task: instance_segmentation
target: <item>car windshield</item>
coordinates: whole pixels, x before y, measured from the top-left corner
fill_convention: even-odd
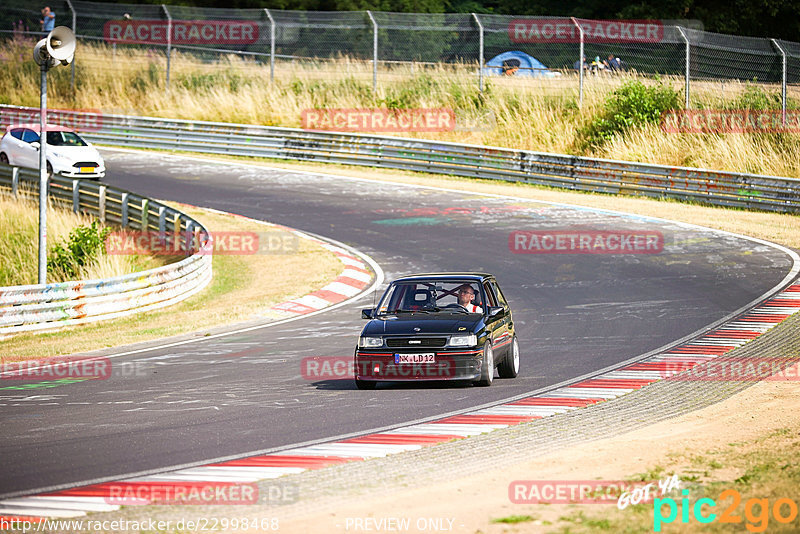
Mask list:
[[[53,146],[87,146],[87,143],[79,136],[76,133],[68,131],[47,131],[47,144]]]
[[[455,281],[430,281],[396,282],[389,287],[378,305],[378,315],[410,313],[439,314],[460,314],[483,313],[482,298],[478,283],[474,281],[457,280]]]

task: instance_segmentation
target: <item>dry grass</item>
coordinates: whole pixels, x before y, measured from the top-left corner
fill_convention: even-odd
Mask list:
[[[32,197],[22,195],[16,199],[10,196],[0,196],[0,277],[0,287],[7,286],[37,284],[38,277],[38,200]],[[95,263],[89,264],[82,269],[79,278],[85,280],[112,277],[154,268],[166,264],[166,257],[160,257],[108,255],[102,254]],[[49,252],[56,244],[65,241],[72,230],[79,226],[89,226],[93,220],[91,216],[75,214],[70,210],[50,205],[47,212],[47,240]],[[49,272],[47,282],[60,282],[69,280],[62,273]]]
[[[381,67],[377,92],[372,89],[372,63],[347,59],[315,62],[277,62],[275,84],[269,81],[269,65],[230,54],[213,63],[203,63],[191,54],[173,52],[170,90],[165,89],[165,59],[162,53],[119,46],[115,53],[110,46],[81,42],[77,56],[77,90],[73,95],[69,86],[69,69],[54,69],[51,73],[50,106],[188,119],[299,127],[304,108],[435,107],[454,108],[461,130],[448,132],[403,135],[559,153],[576,153],[578,132],[601,110],[608,93],[631,79],[656,84],[652,78],[628,74],[621,76],[586,76],[584,107],[579,111],[577,75],[569,72],[555,79],[487,78],[485,94],[479,94],[475,66],[459,65]],[[728,134],[723,136],[666,133],[654,127],[640,130],[600,147],[588,155],[675,165],[693,165],[717,169],[800,177],[800,137],[796,133],[783,135]],[[29,60],[30,43],[19,39],[0,46],[0,102],[34,106],[38,101],[38,74]],[[730,108],[748,85],[729,82],[692,82],[692,106],[708,108]],[[667,77],[660,81],[682,92],[682,79]],[[800,100],[800,87],[789,87],[792,105]],[[760,84],[765,93],[776,95],[779,86]],[[477,131],[463,131],[469,120],[477,120]]]
[[[203,335],[203,330],[231,323],[259,318],[270,306],[306,294],[327,284],[341,272],[343,266],[333,253],[307,240],[301,240],[298,251],[285,254],[229,255],[215,255],[213,259],[214,276],[211,283],[205,290],[189,299],[165,309],[137,316],[93,324],[66,328],[58,331],[33,334],[21,334],[2,341],[2,361],[6,362],[68,354],[158,339],[164,337],[199,331],[198,335]],[[282,236],[285,231],[229,215],[222,215],[183,205],[174,206],[201,221],[211,232],[222,231],[276,232]]]

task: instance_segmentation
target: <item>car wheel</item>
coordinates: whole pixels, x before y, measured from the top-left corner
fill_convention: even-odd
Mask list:
[[[500,364],[498,367],[498,374],[500,378],[515,378],[518,374],[520,365],[519,350],[518,344],[516,336],[514,336],[509,353]]]
[[[53,172],[53,168],[50,162],[47,162],[46,165],[47,174],[50,176],[52,176]]]
[[[4,153],[0,153],[0,163],[4,165],[8,165],[9,164],[9,160],[7,155],[3,152]]]
[[[355,383],[357,388],[360,390],[374,390],[377,384],[377,382],[371,381],[363,381],[356,379],[355,378]]]
[[[491,385],[493,381],[494,370],[495,366],[493,354],[493,350],[490,344],[487,342],[484,347],[483,361],[481,367],[481,376],[479,380],[475,382],[476,385],[485,387]]]

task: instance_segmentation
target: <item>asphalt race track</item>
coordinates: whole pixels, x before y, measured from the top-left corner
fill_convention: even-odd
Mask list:
[[[38,389],[12,389],[26,381],[0,381],[0,422],[4,431],[0,446],[0,496],[124,475],[301,443],[436,416],[525,393],[615,364],[674,341],[722,318],[772,289],[791,269],[791,258],[781,250],[742,238],[671,223],[548,204],[239,165],[209,163],[171,156],[105,151],[109,183],[154,197],[224,210],[297,228],[344,242],[373,257],[385,270],[387,279],[420,271],[482,271],[494,273],[511,303],[521,346],[521,375],[515,380],[496,380],[491,388],[414,385],[381,386],[375,391],[357,391],[351,381],[310,381],[301,376],[301,359],[310,356],[351,356],[362,323],[358,309],[369,306],[372,298],[333,311],[271,327],[170,348],[159,348],[113,359],[115,366],[135,365],[138,373]],[[662,232],[664,250],[648,254],[513,254],[508,245],[512,231],[569,230]]]

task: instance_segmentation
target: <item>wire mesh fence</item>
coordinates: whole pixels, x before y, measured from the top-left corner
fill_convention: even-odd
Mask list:
[[[771,39],[725,35],[702,31],[697,21],[605,20],[462,13],[399,13],[362,11],[328,12],[257,9],[229,9],[139,4],[114,4],[74,0],[51,4],[57,24],[72,27],[80,41],[101,43],[108,47],[111,58],[102,67],[113,70],[116,51],[135,49],[151,65],[152,77],[162,77],[167,88],[170,81],[171,58],[175,50],[210,68],[224,57],[232,55],[270,66],[271,79],[290,72],[300,63],[315,65],[321,76],[347,68],[347,61],[372,64],[372,83],[435,66],[441,74],[447,67],[463,69],[482,91],[484,78],[561,78],[560,87],[573,86],[583,102],[584,78],[594,80],[624,72],[683,79],[687,108],[691,103],[692,81],[723,83],[734,80],[780,85],[782,108],[787,106],[786,85],[800,84],[800,43]],[[0,9],[0,38],[17,35],[43,35],[40,8],[26,0],[5,0]],[[358,71],[367,80],[370,74],[360,64]]]

